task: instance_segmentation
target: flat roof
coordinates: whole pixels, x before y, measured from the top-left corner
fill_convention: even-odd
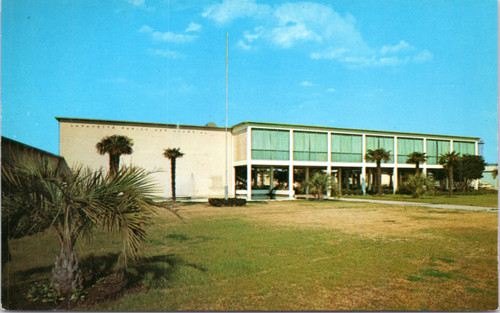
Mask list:
[[[181,127],[187,129],[207,129],[211,130],[224,131],[225,129],[224,127],[204,126],[178,124],[159,123],[130,121],[110,120],[98,119],[78,118],[56,117],[54,118],[60,122],[77,123],[91,123],[96,124],[119,125],[126,125],[142,127],[153,127],[174,128]]]
[[[32,150],[51,157],[57,158],[64,161],[64,157],[52,153],[35,147],[15,140],[4,136],[1,136],[1,140],[2,144],[12,145],[16,145],[23,148],[24,149],[28,150]]]
[[[365,133],[381,135],[398,135],[404,137],[429,137],[441,139],[454,139],[470,141],[476,141],[480,139],[480,137],[459,136],[423,133],[400,132],[394,131],[369,130],[365,129],[341,128],[312,125],[306,125],[279,123],[256,122],[252,121],[245,121],[228,128],[232,130],[236,128],[252,126],[278,128],[312,130],[345,132],[356,134]],[[148,127],[153,127],[174,128],[181,127],[187,129],[206,129],[220,131],[224,131],[224,127],[203,126],[195,125],[174,124],[130,121],[111,120],[80,118],[56,117],[54,118],[60,122],[79,123],[110,124],[111,125],[126,125]]]
[[[341,128],[311,125],[288,124],[284,123],[269,123],[263,122],[245,121],[240,123],[233,126],[232,128],[254,126],[268,127],[283,128],[289,128],[309,130],[334,131],[350,133],[365,133],[385,135],[399,135],[402,137],[412,137],[416,136],[421,137],[429,137],[443,139],[455,139],[471,141],[475,141],[480,139],[480,137],[459,136],[422,133],[401,132],[393,131],[370,130],[364,129]]]

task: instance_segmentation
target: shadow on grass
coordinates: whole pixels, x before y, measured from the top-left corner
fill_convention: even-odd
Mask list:
[[[159,255],[150,257],[142,257],[130,263],[126,269],[118,267],[119,253],[110,253],[102,255],[88,255],[80,259],[79,263],[83,278],[83,290],[86,295],[84,300],[78,303],[78,305],[93,305],[101,302],[115,300],[125,295],[139,292],[152,288],[162,288],[167,287],[172,276],[181,267],[190,267],[205,273],[205,268],[196,264],[187,262],[174,254]],[[29,302],[26,296],[30,288],[35,285],[48,284],[52,266],[44,266],[16,272],[10,281],[2,281],[2,307],[9,310],[48,310],[67,309],[68,301],[57,304],[43,303],[39,301],[35,302]],[[77,303],[71,303],[74,307]]]

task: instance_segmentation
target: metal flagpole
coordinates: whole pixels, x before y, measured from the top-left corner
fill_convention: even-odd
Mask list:
[[[224,197],[227,201],[228,197],[228,135],[227,131],[228,127],[228,32],[226,35],[226,106],[225,115],[226,113],[225,120],[225,187],[224,185],[225,193]]]

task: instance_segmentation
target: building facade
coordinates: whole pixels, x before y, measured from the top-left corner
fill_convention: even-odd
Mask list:
[[[57,118],[60,124],[60,153],[71,166],[82,164],[96,168],[107,166],[107,156],[100,156],[94,147],[103,137],[116,134],[129,136],[134,141],[133,154],[121,158],[122,164],[133,164],[151,170],[164,196],[170,197],[170,175],[169,160],[162,157],[163,149],[179,147],[186,155],[177,161],[177,193],[180,197],[201,198],[223,196],[226,183],[231,196],[245,197],[249,199],[263,197],[283,197],[290,198],[307,192],[303,184],[305,180],[316,172],[331,173],[345,193],[364,193],[373,188],[376,164],[365,161],[366,150],[381,148],[390,151],[391,157],[389,161],[382,164],[383,184],[387,192],[395,192],[404,175],[415,172],[415,165],[405,163],[412,152],[425,152],[429,160],[419,166],[426,175],[437,175],[443,168],[438,162],[439,155],[453,151],[463,154],[478,154],[478,144],[481,138],[471,137],[395,132],[255,122],[244,122],[227,129],[215,127],[129,122],[67,118]]]
[[[70,170],[64,158],[60,156],[51,153],[34,147],[3,136],[1,138],[1,156],[2,164],[6,164],[18,162],[27,159],[37,159],[42,160],[57,168],[61,170]]]
[[[486,165],[484,173],[483,171],[483,176],[480,180],[479,184],[481,188],[498,190],[498,176],[497,178],[498,170],[498,164],[492,164],[490,165]]]
[[[171,148],[179,148],[185,155],[176,161],[176,192],[177,198],[203,198],[224,195],[225,177],[225,147],[226,137],[224,128],[166,124],[130,122],[66,118],[56,118],[59,122],[60,155],[65,158],[69,166],[88,166],[95,169],[100,168],[108,168],[109,156],[98,154],[95,146],[104,136],[123,135],[133,139],[133,153],[129,155],[121,155],[120,164],[129,166],[133,165],[141,167],[151,172],[155,181],[159,186],[161,196],[171,197],[171,189],[170,160],[163,156],[164,149]],[[230,132],[227,140],[229,157],[232,150]],[[232,174],[230,162],[228,158],[228,174]],[[229,176],[227,181],[231,182],[234,178]]]

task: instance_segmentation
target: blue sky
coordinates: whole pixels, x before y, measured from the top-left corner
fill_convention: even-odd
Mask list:
[[[58,154],[58,125],[55,116],[203,125],[213,120],[220,126],[225,125],[225,63],[226,33],[229,33],[229,126],[244,121],[257,121],[482,137],[484,144],[484,156],[487,162],[496,163],[498,159],[497,144],[498,115],[497,110],[498,80],[497,51],[497,2],[492,0],[434,1],[384,0],[284,1],[118,0],[4,0],[2,4],[2,135]]]

